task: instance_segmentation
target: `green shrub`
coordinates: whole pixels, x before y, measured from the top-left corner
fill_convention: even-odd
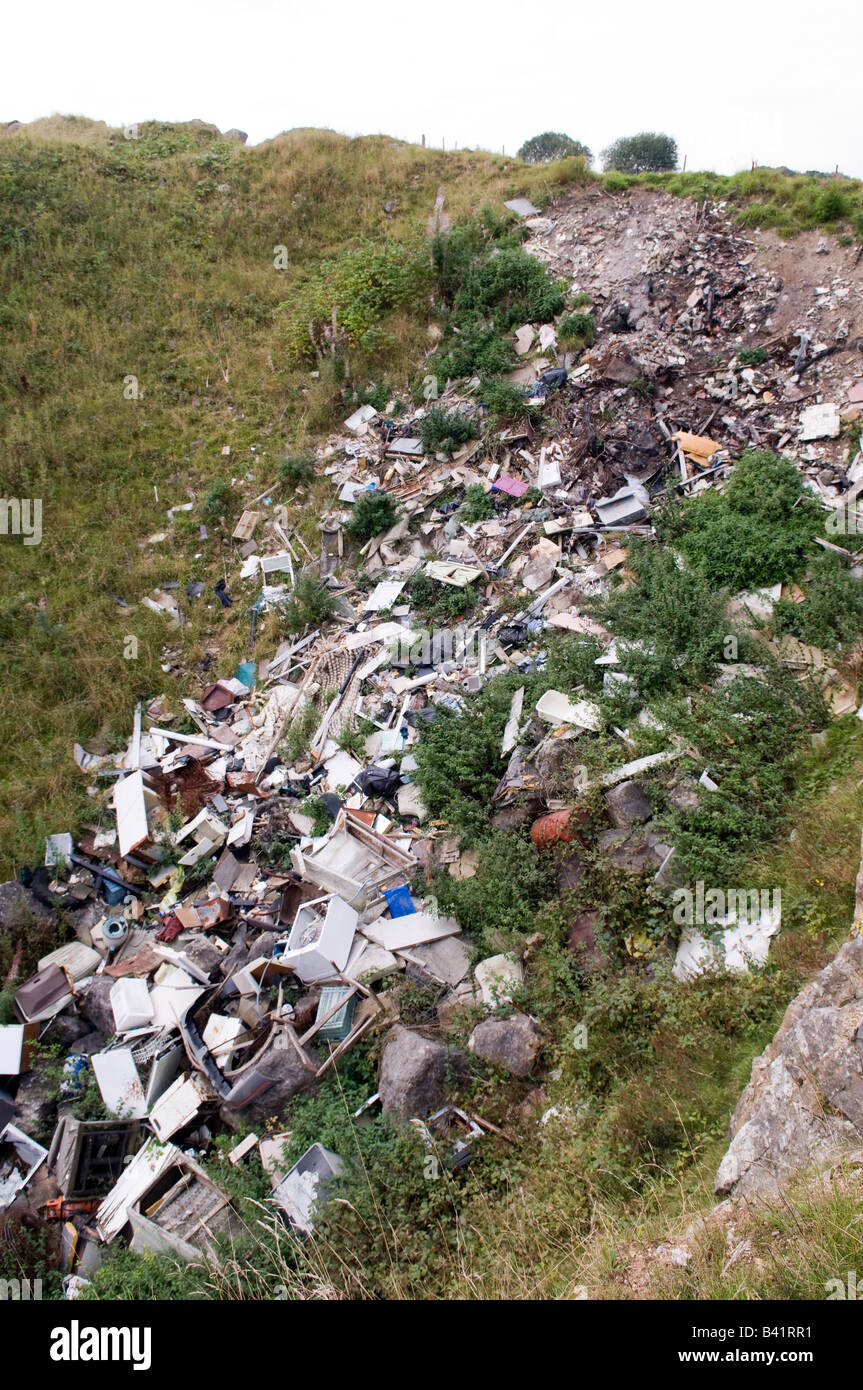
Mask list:
[[[595,318],[592,314],[575,312],[570,314],[561,319],[557,327],[558,340],[563,347],[578,350],[592,345],[596,338],[597,331]]]
[[[500,933],[514,941],[534,928],[538,908],[557,894],[553,862],[549,857],[542,858],[530,840],[517,834],[493,832],[480,842],[476,874],[468,879],[456,879],[444,870],[435,879],[435,895],[442,910],[455,916],[462,928],[476,938],[482,950],[496,951],[500,949],[496,936]]]
[[[418,423],[418,433],[426,452],[452,454],[463,444],[476,437],[476,428],[473,422],[460,412],[448,410],[435,406]]]
[[[759,346],[749,349],[740,349],[737,354],[737,359],[740,364],[745,367],[756,367],[764,363],[768,355],[766,350],[763,346]]]
[[[668,819],[670,842],[676,845],[678,863],[694,882],[729,883],[755,845],[775,834],[789,807],[794,785],[796,751],[804,734],[828,722],[823,700],[778,663],[767,664],[762,679],[739,675],[730,686],[693,700],[691,713],[681,718],[675,732],[699,753],[692,770],[695,775],[706,768],[719,789],[715,793],[699,787],[699,804],[695,809],[675,810]]]
[[[491,318],[498,332],[504,333],[526,322],[550,322],[564,309],[565,297],[560,285],[554,281],[544,265],[521,248],[505,246],[471,266],[453,299],[453,313],[457,321],[464,320]]]
[[[318,574],[308,571],[302,573],[297,577],[295,587],[282,606],[287,631],[291,634],[299,633],[306,626],[317,627],[327,621],[333,614],[336,600],[331,590],[327,588]]]
[[[424,725],[416,752],[418,767],[415,777],[431,816],[443,818],[462,830],[481,833],[488,828],[488,804],[501,776],[500,741],[505,717],[490,709],[485,702],[470,702],[463,713],[458,714],[444,706],[438,706],[438,715],[433,723]]]
[[[779,582],[790,582],[801,575],[811,551],[811,536],[824,533],[825,521],[820,505],[804,485],[793,462],[768,451],[747,451],[737,463],[722,493],[712,490],[684,504],[683,512],[687,528],[677,543],[692,565],[700,570],[715,587],[729,586],[732,590],[756,588]]]
[[[393,498],[384,492],[374,489],[362,492],[356,497],[350,522],[345,528],[349,535],[361,543],[389,529],[395,524],[398,513],[397,505]]]
[[[543,419],[543,405],[530,404],[523,389],[498,377],[486,377],[481,380],[478,393],[480,400],[487,406],[495,420],[538,425]]]
[[[491,495],[487,493],[481,484],[471,484],[466,488],[464,500],[458,514],[460,521],[470,524],[491,518],[494,514],[494,505]]]
[[[805,643],[834,651],[850,646],[863,633],[863,583],[852,575],[842,558],[829,552],[821,552],[814,557],[804,580],[806,599],[801,603],[780,599],[773,607],[772,622],[775,630],[793,633]]]
[[[325,799],[321,796],[313,796],[305,799],[302,805],[302,812],[313,820],[312,836],[318,836],[324,835],[333,821],[333,817]]]
[[[293,455],[288,455],[277,464],[277,476],[279,484],[293,490],[300,490],[305,488],[314,480],[315,472],[315,454],[313,450],[305,450]]]
[[[635,677],[638,690],[647,698],[680,684],[686,677],[699,681],[711,678],[722,656],[724,639],[729,629],[724,595],[713,593],[702,572],[677,567],[673,551],[637,537],[628,548],[628,563],[638,582],[612,591],[606,600],[595,603],[592,610],[601,622],[619,637],[641,644],[644,650],[623,648],[621,664],[623,671]]]
[[[412,607],[430,622],[456,621],[465,617],[477,606],[478,598],[475,586],[469,583],[461,588],[453,585],[443,584],[422,573],[410,581],[407,591]]]
[[[330,331],[333,308],[336,312],[338,329],[352,346],[360,344],[364,337],[384,324],[388,315],[408,310],[415,313],[418,306],[427,303],[431,280],[427,249],[419,241],[412,243],[364,240],[323,263],[303,282],[298,283],[289,302],[279,306],[286,349],[294,361],[311,360],[325,341],[325,334]],[[376,345],[368,339],[365,345],[371,351]]]
[[[218,480],[211,484],[204,495],[201,507],[201,515],[206,520],[214,522],[232,514],[236,507],[236,495],[227,480]]]
[[[438,358],[431,359],[436,366],[440,376],[446,380],[472,376],[476,374],[506,372],[512,365],[512,350],[508,340],[501,337],[493,327],[474,323],[467,325],[462,329],[453,328],[447,339],[447,347]]]

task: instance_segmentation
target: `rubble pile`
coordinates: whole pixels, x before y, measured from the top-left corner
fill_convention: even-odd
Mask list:
[[[513,337],[520,365],[508,375],[528,404],[545,405],[544,423],[496,423],[478,382],[435,381],[423,407],[403,414],[361,405],[319,449],[317,470],[334,487],[316,558],[267,496],[249,504],[234,532],[235,564],[216,590],[221,603],[250,595],[253,647],[256,616],[288,602],[301,574],[313,574],[333,613],[184,697],[182,722],[161,695],[132,711],[129,745],[113,753],[73,750],[94,802],[93,826],[83,835],[53,834],[29,887],[43,910],[66,913],[73,931],[14,991],[15,1021],[0,1028],[0,1206],[9,1207],[42,1182],[42,1201],[67,1220],[66,1273],[84,1280],[113,1241],[191,1258],[234,1229],[231,1202],[200,1165],[218,1132],[257,1125],[228,1155],[238,1165],[255,1149],[273,1180],[271,1199],[300,1233],[311,1230],[316,1207],[346,1159],[317,1143],[287,1172],[266,1120],[290,1123],[290,1099],[313,1088],[351,1047],[382,1037],[379,1089],[367,1105],[455,1138],[456,1166],[492,1126],[451,1104],[453,1077],[479,1062],[525,1079],[540,1065],[543,1031],[517,1004],[526,962],[506,953],[480,960],[474,942],[429,894],[432,865],[467,879],[476,861],[428,811],[416,779],[422,730],[503,674],[526,676],[543,668],[547,638],[555,631],[596,638],[606,687],[620,681],[622,643],[586,610],[626,568],[626,538],[651,532],[651,510],[661,498],[721,487],[744,447],[770,447],[791,456],[825,511],[857,496],[863,457],[849,461],[846,433],[863,400],[858,340],[851,333],[861,293],[849,276],[828,275],[794,332],[777,330],[783,286],[755,265],[757,245],[734,229],[725,211],[639,190],[623,201],[592,192],[541,215],[516,207],[531,235],[525,247],[566,280],[597,327],[596,341],[575,353],[558,346],[556,324],[524,324]],[[572,841],[572,808],[589,785],[603,794],[609,826],[602,844],[614,862],[670,882],[675,850],[651,830],[652,806],[639,779],[683,755],[679,742],[637,759],[622,729],[617,764],[556,798],[553,765],[571,740],[601,731],[602,711],[584,692],[547,689],[532,708],[522,686],[513,692],[488,821],[505,830],[531,819],[535,846]],[[40,1038],[67,1046],[65,1101],[92,1075],[110,1119],[80,1121],[62,1111],[49,1151],[26,1132],[31,1051]],[[357,547],[349,528],[360,498],[377,491],[399,504],[395,523]],[[475,434],[449,455],[423,448],[423,423],[433,408],[463,416]],[[397,982],[405,977],[436,986],[440,1003],[432,1027],[401,1021]],[[477,1010],[467,1055],[447,1043],[445,1022],[457,1005]],[[707,966],[705,940],[689,931],[677,959],[680,978]],[[822,655],[787,638],[783,657],[800,671],[827,667]],[[751,617],[791,594],[779,586],[736,600]],[[571,943],[587,962],[596,945],[589,914],[572,924]],[[774,928],[768,922],[738,949],[740,960],[762,958]],[[174,623],[183,610],[170,592],[144,601]],[[841,685],[833,692],[834,713],[857,708],[857,691]]]

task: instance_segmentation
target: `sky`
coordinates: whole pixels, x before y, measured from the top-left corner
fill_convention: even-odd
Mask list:
[[[42,0],[7,8],[3,23],[6,57],[0,96],[0,120],[28,121],[55,113],[85,115],[119,127],[150,119],[181,121],[195,118],[247,132],[252,145],[294,127],[327,127],[349,135],[385,133],[406,140],[515,153],[524,140],[545,130],[563,131],[597,153],[618,137],[647,129],[674,135],[688,168],[728,173],[757,164],[840,171],[863,178],[858,69],[863,13],[860,0],[549,0],[534,5],[503,0],[323,0],[238,0],[151,0],[145,5],[112,0]]]

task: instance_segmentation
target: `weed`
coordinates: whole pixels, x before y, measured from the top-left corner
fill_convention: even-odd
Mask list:
[[[744,367],[756,367],[762,365],[767,359],[767,352],[765,348],[760,345],[750,349],[740,349],[737,354],[737,359],[740,365]]]
[[[569,350],[578,351],[593,344],[596,338],[597,330],[594,315],[587,313],[575,312],[567,315],[560,320],[557,326],[558,340],[561,346]]]
[[[529,403],[523,389],[499,377],[482,377],[479,387],[479,398],[488,408],[495,420],[539,426],[543,418],[543,405]]]
[[[684,504],[683,510],[686,528],[677,543],[688,559],[716,587],[729,586],[732,590],[753,588],[796,579],[806,566],[812,536],[824,534],[825,520],[819,504],[806,489],[793,462],[768,451],[748,451],[736,465],[722,493],[713,490]]]

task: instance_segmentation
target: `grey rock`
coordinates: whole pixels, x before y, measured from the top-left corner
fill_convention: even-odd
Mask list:
[[[501,809],[491,819],[492,828],[506,832],[511,832],[534,820],[539,813],[542,804],[536,797],[526,801],[522,801]]]
[[[860,1148],[863,1129],[863,939],[857,936],[843,946],[831,963],[790,1003],[779,1030],[765,1052],[753,1061],[751,1081],[743,1093],[731,1121],[732,1142],[720,1165],[714,1186],[717,1194],[741,1196],[776,1191],[782,1180],[799,1169],[825,1164]]]
[[[85,1050],[79,1045],[86,1036],[94,1035],[90,1023],[78,1014],[64,1013],[55,1017],[52,1023],[48,1039],[53,1042],[58,1042],[78,1052]]]
[[[56,920],[56,914],[37,900],[34,895],[17,882],[13,880],[0,885],[0,929],[26,926],[34,920],[45,922]]]
[[[39,1142],[45,1143],[52,1136],[59,1096],[56,1084],[40,1071],[31,1071],[21,1076],[14,1100],[16,1111],[13,1122],[18,1128]]]
[[[517,1077],[525,1077],[533,1071],[542,1043],[542,1034],[537,1024],[526,1015],[517,1015],[509,1019],[487,1019],[476,1026],[469,1039],[469,1048],[477,1057],[501,1067]]]
[[[114,979],[104,973],[96,975],[76,986],[76,996],[78,1000],[78,1006],[84,1016],[97,1031],[109,1036],[116,1032],[116,1023],[109,999],[111,989],[115,983]]]
[[[185,932],[176,944],[200,970],[206,974],[211,981],[215,980],[221,969],[224,956],[203,934]]]
[[[617,829],[628,829],[637,824],[651,819],[653,812],[652,806],[642,787],[637,781],[630,780],[618,784],[603,795],[610,821]]]
[[[248,134],[236,128],[232,128],[224,132],[223,138],[234,140],[241,144],[245,144],[248,138]]]
[[[383,1052],[380,1071],[379,1088],[383,1112],[409,1119],[415,1116],[422,1118],[440,1107],[444,1101],[448,1053],[446,1046],[400,1026],[395,1026]]]
[[[271,1047],[265,1054],[260,1064],[251,1069],[255,1080],[249,1083],[256,1092],[251,1100],[243,1101],[243,1080],[238,1082],[236,1099],[230,1095],[226,1101],[226,1107],[238,1114],[245,1120],[256,1121],[279,1116],[293,1096],[315,1085],[315,1069],[320,1063],[309,1049],[304,1050],[309,1066],[304,1066],[297,1051],[289,1044],[282,1048]],[[267,1082],[266,1089],[257,1091],[257,1085]]]

